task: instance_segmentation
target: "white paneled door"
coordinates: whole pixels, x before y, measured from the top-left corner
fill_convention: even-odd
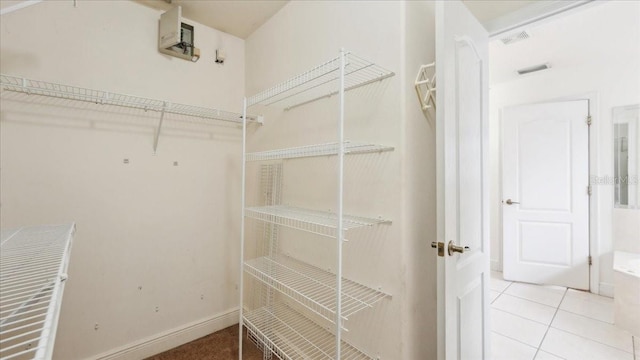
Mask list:
[[[489,359],[488,304],[489,265],[488,188],[488,79],[488,33],[460,1],[438,1],[436,5],[436,30],[437,130],[438,241],[432,244],[438,253],[438,360],[469,359]]]
[[[589,149],[588,100],[578,100],[535,104],[503,109],[503,255],[505,279],[540,284],[559,285],[579,289],[589,289]]]

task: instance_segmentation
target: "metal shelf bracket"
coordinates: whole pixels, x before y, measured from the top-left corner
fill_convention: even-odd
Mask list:
[[[155,133],[153,149],[154,155],[157,153],[157,148],[160,134],[164,118],[166,110],[170,104],[164,101],[163,106],[161,112],[159,121],[158,126]]]

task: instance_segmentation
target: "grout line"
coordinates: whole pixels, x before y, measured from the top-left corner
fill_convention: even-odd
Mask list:
[[[537,305],[538,305],[551,308],[552,309],[558,310],[559,309],[559,305],[557,306],[552,306],[540,303],[526,298],[515,296],[514,295],[505,293],[504,295],[520,300]]]
[[[503,289],[502,293],[504,293],[508,288],[514,284],[514,282],[509,282],[509,284]],[[502,280],[505,281],[507,280]]]
[[[632,340],[632,344],[633,356],[634,360],[637,360],[635,345],[635,336],[633,335],[631,336]]]
[[[563,360],[567,360],[567,358],[561,356],[554,353],[552,353],[548,351],[544,350],[539,350],[541,351],[556,357],[559,359]],[[534,359],[532,360],[535,360],[535,356]],[[538,353],[537,351],[536,355]]]
[[[508,288],[512,285],[513,285],[513,282],[509,282],[509,283],[500,293],[498,297],[504,294]],[[505,281],[507,280],[502,280]]]
[[[502,294],[500,294],[494,298],[490,303],[490,305],[493,305]]]
[[[553,326],[554,330],[555,330],[578,337],[582,339],[608,347],[615,350],[629,354],[631,354],[627,351],[619,348],[603,342],[578,334],[574,333],[570,331],[554,327]]]
[[[499,298],[504,294],[504,291],[512,284],[510,284],[506,287],[501,292],[497,292],[499,293],[493,301],[491,301],[490,305],[491,305]]]
[[[550,324],[544,323],[537,320],[534,320],[530,318],[525,317],[515,313],[502,309],[494,307],[492,307],[492,310],[496,310],[513,316],[518,317],[522,319],[537,323],[538,324],[543,325],[547,327],[551,325]]]
[[[559,302],[558,305],[555,306],[547,304],[524,297],[512,294],[504,294],[507,295],[512,296],[520,299],[529,301],[537,304],[542,305],[553,308],[559,308],[560,304]]]
[[[492,333],[495,334],[502,336],[511,340],[532,348],[534,349],[538,349],[535,346],[528,344],[522,341],[511,337],[507,335],[502,334],[493,330],[492,329]]]
[[[501,291],[497,291],[499,294],[494,300],[490,302],[490,306],[492,304],[506,291],[514,282],[508,281],[503,278],[499,280],[501,280],[505,282],[509,282],[509,284]],[[494,291],[496,290],[492,290]]]
[[[561,309],[561,310],[569,313],[587,318],[593,320],[602,322],[609,325],[615,325],[614,323],[603,320],[589,316],[588,316],[584,314],[574,312],[568,309]]]
[[[546,337],[557,314],[560,309],[560,305],[564,299],[569,289],[565,289],[565,291],[559,304],[542,338],[538,346],[534,355],[533,359],[535,359],[540,351],[542,345]]]

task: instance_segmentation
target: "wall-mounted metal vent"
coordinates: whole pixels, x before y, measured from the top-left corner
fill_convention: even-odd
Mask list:
[[[525,40],[531,37],[531,35],[526,31],[520,31],[522,32],[515,33],[500,39],[503,43],[503,44],[507,45],[512,44],[519,41]]]
[[[517,70],[518,75],[523,75],[539,71],[544,70],[551,68],[550,64],[548,63],[544,63],[546,64],[542,64],[528,67]]]

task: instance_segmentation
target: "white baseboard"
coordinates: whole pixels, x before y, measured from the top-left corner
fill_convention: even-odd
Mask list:
[[[238,323],[238,308],[226,312],[218,314],[208,318],[202,319],[168,331],[146,338],[89,358],[99,360],[137,360],[149,357],[181,345]]]
[[[615,284],[611,283],[600,282],[599,287],[599,295],[613,298],[614,296],[614,285]]]
[[[490,260],[490,269],[493,271],[502,271],[502,267],[500,261],[498,260]]]

